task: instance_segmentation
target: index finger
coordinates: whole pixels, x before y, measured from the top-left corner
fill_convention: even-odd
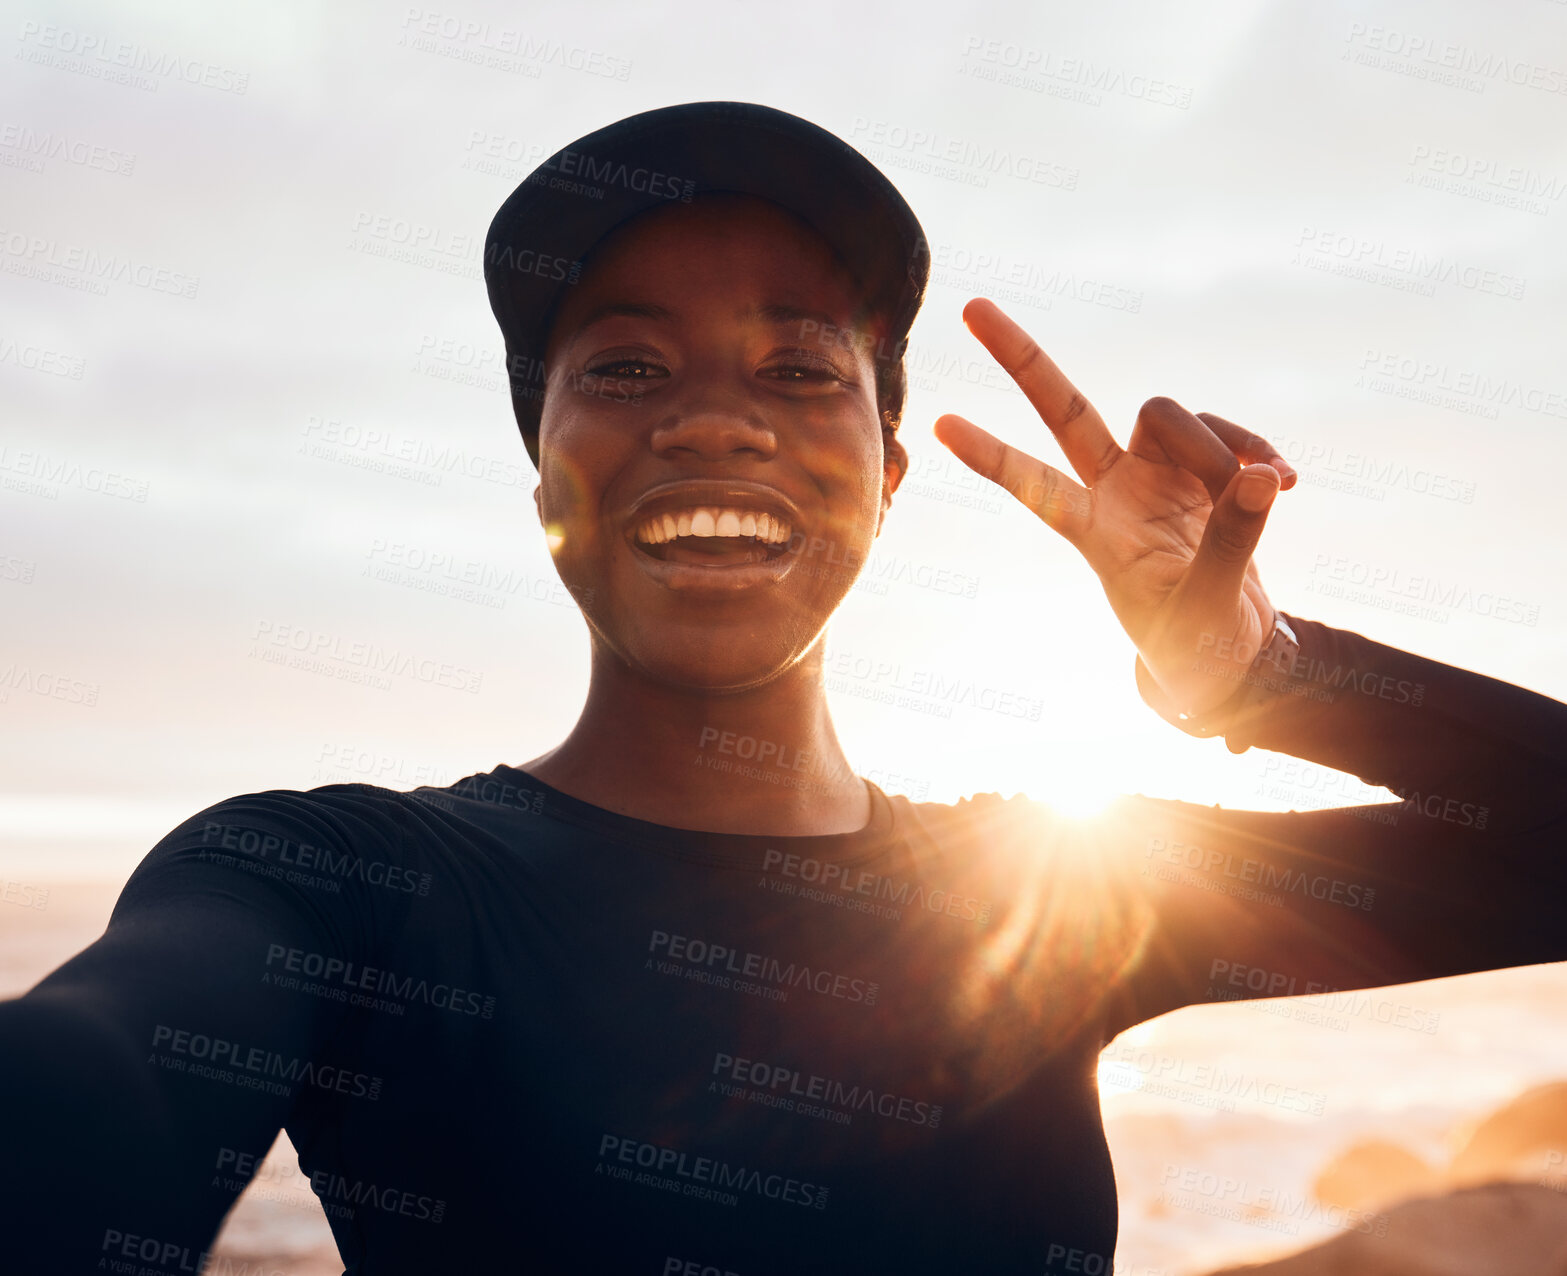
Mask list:
[[[1091,486],[1120,458],[1121,450],[1097,411],[1026,332],[988,298],[974,298],[964,307],[963,318],[970,330],[1015,381],[1055,436],[1073,469],[1083,481]]]

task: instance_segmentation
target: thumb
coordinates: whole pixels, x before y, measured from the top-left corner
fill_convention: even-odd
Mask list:
[[[1233,475],[1215,503],[1181,591],[1200,614],[1232,610],[1241,593],[1248,565],[1262,534],[1272,504],[1280,489],[1280,474],[1269,465],[1260,463],[1246,466]]]

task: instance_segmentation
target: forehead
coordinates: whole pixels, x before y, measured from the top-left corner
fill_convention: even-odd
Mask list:
[[[641,215],[611,233],[588,255],[579,284],[570,290],[551,323],[550,342],[581,326],[583,320],[607,304],[629,301],[656,307],[670,298],[695,296],[721,310],[753,308],[758,299],[773,307],[828,312],[844,323],[859,318],[864,293],[853,273],[822,236],[797,217],[773,203],[749,196],[711,195]]]

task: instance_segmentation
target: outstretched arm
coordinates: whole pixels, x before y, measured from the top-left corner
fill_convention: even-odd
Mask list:
[[[390,832],[370,825],[351,799],[263,792],[229,800],[194,816],[162,839],[127,882],[104,935],[21,997],[0,1003],[0,1091],[12,1098],[0,1166],[0,1198],[19,1225],[8,1230],[7,1249],[17,1271],[86,1272],[133,1257],[150,1270],[196,1270],[233,1200],[301,1098],[299,1085],[278,1084],[278,1077],[298,1077],[304,1062],[330,1063],[344,1008],[281,983],[290,950],[348,959],[361,949],[366,922],[355,900],[288,883],[278,867],[279,848],[291,842],[343,848]]]

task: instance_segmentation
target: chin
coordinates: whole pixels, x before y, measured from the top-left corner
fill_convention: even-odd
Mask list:
[[[719,695],[739,694],[769,684],[795,668],[808,651],[812,643],[783,641],[781,634],[763,642],[747,641],[740,635],[716,635],[710,631],[690,635],[688,642],[665,630],[655,635],[622,635],[620,641],[604,644],[620,664],[643,681],[672,690]]]
[[[672,658],[666,653],[633,663],[632,668],[650,681],[671,689],[719,696],[743,693],[767,685],[785,674],[798,662],[799,653],[790,653],[785,659],[757,658],[748,660],[742,655],[721,660],[695,655],[688,659]]]

